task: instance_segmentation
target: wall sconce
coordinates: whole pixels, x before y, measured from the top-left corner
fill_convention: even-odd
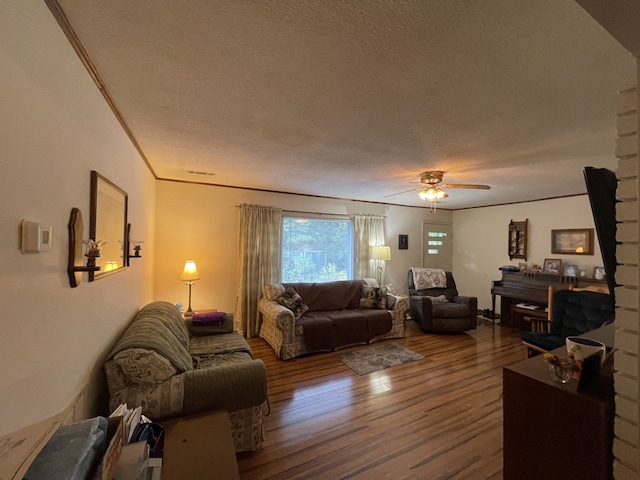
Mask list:
[[[370,258],[377,262],[378,279],[379,285],[381,288],[383,284],[384,268],[384,262],[391,260],[390,247],[388,246],[373,246],[370,250]]]
[[[124,252],[125,264],[127,267],[130,266],[130,259],[137,258],[142,258],[141,253],[141,244],[145,242],[141,240],[133,240],[131,232],[131,223],[128,223],[126,230],[126,241],[124,247]]]
[[[193,311],[191,305],[191,292],[192,286],[194,281],[200,279],[197,269],[195,261],[191,260],[187,260],[185,264],[184,269],[179,280],[186,281],[189,288],[188,306],[188,310],[185,312],[185,316],[189,317],[193,315]]]
[[[107,242],[89,240],[89,241],[82,240],[83,232],[83,224],[81,211],[77,208],[72,208],[68,225],[69,248],[68,255],[68,265],[67,270],[71,288],[77,287],[81,281],[82,276],[82,272],[95,272],[100,270],[100,266],[96,266],[96,258],[100,256],[102,246]],[[83,264],[83,244],[86,244],[86,251],[87,263],[86,268]]]
[[[129,258],[142,258],[141,255],[141,244],[145,242],[144,241],[140,241],[132,240],[131,243],[133,246],[133,252],[130,256]]]

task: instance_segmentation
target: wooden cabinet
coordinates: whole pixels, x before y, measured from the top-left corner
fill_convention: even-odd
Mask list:
[[[509,225],[508,252],[510,260],[514,259],[520,259],[527,260],[527,238],[528,218],[523,221],[511,221]]]
[[[578,388],[578,380],[572,379],[565,385],[552,380],[547,366],[540,355],[503,368],[503,430],[504,480],[575,479],[612,480],[614,403],[613,379],[611,370],[602,373],[584,388]],[[584,335],[601,341],[607,345],[612,345],[615,331],[611,324]],[[557,355],[566,356],[566,347],[554,351]]]

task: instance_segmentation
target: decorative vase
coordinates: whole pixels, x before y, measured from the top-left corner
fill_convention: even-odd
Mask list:
[[[564,367],[560,365],[549,364],[549,369],[552,379],[560,383],[564,384],[568,383],[572,376],[573,372],[571,368]]]

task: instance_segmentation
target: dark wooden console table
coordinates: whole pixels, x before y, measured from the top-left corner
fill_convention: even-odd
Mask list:
[[[578,389],[578,381],[572,378],[568,384],[561,384],[551,379],[548,367],[540,355],[503,368],[503,382],[504,480],[572,479],[612,479],[612,456],[614,409],[614,394],[612,372],[603,365],[601,375],[585,387]],[[602,341],[609,347],[613,347],[614,325],[610,324],[582,336]],[[567,357],[566,347],[553,351],[560,356]]]

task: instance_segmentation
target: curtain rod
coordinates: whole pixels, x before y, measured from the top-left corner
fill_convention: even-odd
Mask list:
[[[344,213],[346,214],[330,213],[315,212],[301,211],[287,210],[283,209],[283,212],[289,213],[304,214],[316,215],[327,216],[335,216],[350,217],[358,215],[371,216],[375,216],[383,218],[387,217],[383,215],[374,214],[350,213],[352,214]]]

